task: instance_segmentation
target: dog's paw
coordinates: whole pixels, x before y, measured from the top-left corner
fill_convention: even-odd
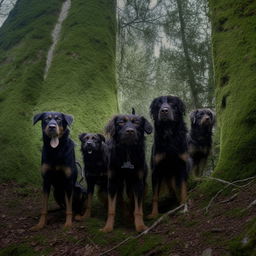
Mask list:
[[[149,228],[145,225],[140,225],[136,227],[136,231],[140,233],[141,232],[145,231],[145,230]]]
[[[43,229],[44,225],[40,225],[38,224],[34,226],[29,229],[31,231],[37,231]]]
[[[68,228],[72,227],[72,222],[67,222],[64,224],[64,228]]]
[[[73,218],[77,221],[82,221],[84,219],[83,216],[79,215],[77,215]]]
[[[100,229],[101,232],[108,233],[113,231],[113,227],[111,227],[105,226],[104,228]]]
[[[158,217],[158,213],[152,213],[146,216],[148,217],[145,218],[150,219],[154,219]]]

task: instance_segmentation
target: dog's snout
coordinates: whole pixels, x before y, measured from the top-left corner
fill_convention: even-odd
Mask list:
[[[49,129],[55,129],[56,128],[56,124],[50,124],[49,127]]]
[[[207,116],[206,115],[205,120],[209,121],[207,120],[210,120],[210,118],[211,117]]]
[[[169,109],[165,107],[161,109],[161,113],[166,114],[169,112]]]
[[[127,128],[126,130],[126,134],[133,135],[135,132],[135,130],[131,128]]]

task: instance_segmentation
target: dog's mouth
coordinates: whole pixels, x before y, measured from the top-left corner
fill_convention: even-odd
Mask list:
[[[92,154],[93,152],[93,147],[91,145],[87,145],[85,148],[85,149],[88,154]]]
[[[59,144],[59,140],[58,136],[54,135],[56,136],[52,136],[51,139],[50,144],[52,148],[56,148]]]

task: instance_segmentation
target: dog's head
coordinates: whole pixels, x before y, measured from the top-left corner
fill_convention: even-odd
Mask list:
[[[181,99],[175,96],[161,96],[159,97],[154,99],[151,104],[150,107],[150,114],[154,121],[168,122],[169,121],[175,122],[180,121],[185,113],[185,106]]]
[[[193,127],[197,126],[198,127],[207,127],[212,128],[215,122],[215,114],[211,109],[205,108],[203,109],[199,109],[195,110],[190,113],[191,126]]]
[[[92,153],[99,151],[103,145],[101,144],[105,142],[105,138],[102,134],[90,133],[83,133],[79,135],[79,138],[81,142],[81,148],[84,153],[89,154],[94,154]]]
[[[39,121],[41,121],[41,123],[44,136],[45,135],[51,139],[50,142],[51,147],[56,148],[59,144],[59,140],[63,135],[65,132],[67,128],[73,121],[73,117],[70,115],[65,114],[58,112],[45,112],[37,114],[33,117],[33,124],[35,124]]]
[[[121,144],[130,145],[135,145],[139,142],[143,140],[145,131],[148,135],[149,134],[151,133],[153,129],[151,124],[142,116],[134,115],[118,115],[114,117],[109,122],[105,129],[107,134],[117,142]]]

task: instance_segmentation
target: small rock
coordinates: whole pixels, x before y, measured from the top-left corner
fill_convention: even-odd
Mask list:
[[[212,249],[211,248],[207,248],[207,249],[203,251],[202,256],[212,256]]]
[[[242,244],[245,245],[249,242],[249,241],[248,237],[244,237],[242,241]]]

